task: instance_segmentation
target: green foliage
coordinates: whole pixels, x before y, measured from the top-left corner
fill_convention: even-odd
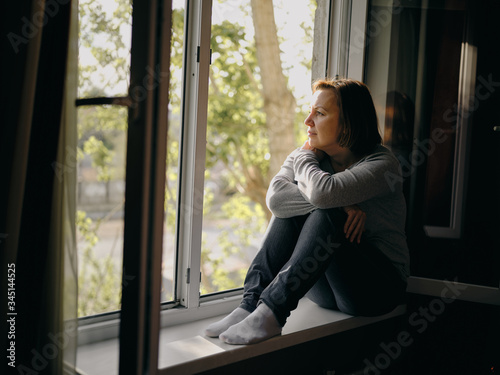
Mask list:
[[[181,104],[182,68],[183,58],[184,28],[184,9],[174,9],[172,15],[172,25],[171,52],[170,62],[171,66],[169,86],[169,109],[170,113],[169,120],[169,128],[167,140],[167,145],[165,199],[165,219],[168,227],[172,233],[175,231],[177,206],[178,186],[178,177],[179,159],[181,124],[180,126]]]
[[[302,45],[312,43],[314,36],[313,24],[309,23],[301,22],[300,27],[304,32],[302,40],[297,44]],[[307,68],[310,72],[312,69],[312,61],[311,56],[306,56],[301,49],[301,57],[300,64]],[[309,6],[308,6],[310,14],[311,19],[314,19],[315,15],[314,16],[317,5],[317,0],[309,0]]]
[[[224,195],[211,204],[204,203],[204,216],[207,221],[223,221],[230,220],[230,225],[219,225],[216,249],[208,245],[205,236],[202,245],[202,279],[201,292],[206,293],[235,288],[242,286],[249,260],[245,257],[245,249],[250,245],[250,241],[261,233],[265,227],[265,208],[250,199],[246,191],[248,183],[247,177],[253,173],[259,175],[263,183],[269,167],[269,149],[265,116],[262,110],[263,104],[259,79],[255,45],[253,40],[249,40],[243,26],[225,20],[218,24],[212,25],[211,45],[212,51],[212,62],[210,74],[210,83],[207,134],[206,165],[207,169],[215,168],[222,171],[217,182]],[[227,268],[228,261],[241,266]]]
[[[98,242],[98,238],[96,232],[94,228],[94,222],[88,217],[87,217],[85,212],[78,210],[76,214],[76,226],[79,232],[83,237],[86,243],[86,247],[83,249],[86,251],[93,248],[96,244]]]
[[[106,256],[102,259],[98,259],[94,253],[93,249],[99,239],[97,234],[101,221],[91,219],[82,211],[77,211],[76,225],[79,233],[83,238],[85,246],[80,252],[79,263],[79,270],[78,283],[79,287],[78,298],[78,316],[84,316],[93,315],[107,311],[119,310],[121,298],[121,273],[112,258],[112,254]]]
[[[91,0],[79,0],[80,29],[79,33],[80,49],[89,50],[96,63],[80,64],[79,69],[79,97],[108,96],[107,89],[116,87],[124,82],[128,82],[129,74],[129,57],[130,53],[128,45],[130,40],[124,39],[125,30],[130,27],[131,15],[131,0],[117,0],[113,2],[101,3]],[[125,92],[115,94],[127,94]],[[102,6],[106,4],[106,9]]]
[[[228,194],[240,194],[247,195],[247,190],[251,182],[247,179],[252,175],[265,186],[267,173],[269,166],[269,147],[265,115],[263,111],[263,102],[254,41],[248,39],[243,26],[223,20],[222,24],[213,24],[211,43],[213,53],[210,80],[210,96],[208,114],[207,139],[207,168],[212,168],[219,163],[224,165],[225,171],[220,182],[224,187],[224,191]]]
[[[112,151],[105,146],[103,141],[98,139],[94,136],[92,136],[85,142],[83,150],[85,154],[93,155],[93,160],[92,165],[97,169],[98,173],[98,180],[103,181],[110,181],[110,175],[108,167],[112,159]]]
[[[201,288],[202,294],[237,288],[242,286],[248,268],[239,266],[243,262],[247,264],[251,261],[245,257],[242,250],[249,247],[258,238],[258,234],[264,230],[267,224],[265,214],[261,207],[251,202],[247,196],[241,195],[234,195],[221,206],[222,217],[227,218],[231,218],[231,222],[229,226],[219,226],[220,231],[217,240],[220,254],[215,255],[213,249],[207,244],[206,235],[204,237],[202,243],[202,275],[204,276]]]
[[[179,115],[181,107],[181,95],[180,95],[182,80],[183,47],[184,39],[184,9],[174,9],[172,15],[172,25],[171,50],[170,63],[172,67],[169,84],[169,110],[174,114]]]
[[[83,107],[78,110],[78,151],[79,159],[90,158],[93,167],[97,170],[97,181],[110,181],[114,179],[119,179],[124,177],[124,160],[115,160],[118,155],[124,154],[124,142],[126,138],[127,120],[127,112],[125,108],[109,106],[101,106],[97,107]]]

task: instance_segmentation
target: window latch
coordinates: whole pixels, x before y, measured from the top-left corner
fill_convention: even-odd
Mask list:
[[[200,61],[200,46],[197,46],[197,54],[196,52],[197,59],[197,63],[201,62]],[[212,49],[210,49],[210,53],[209,62],[210,66],[212,63]]]

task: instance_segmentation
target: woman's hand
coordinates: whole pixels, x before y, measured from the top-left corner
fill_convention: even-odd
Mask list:
[[[362,234],[364,230],[366,219],[366,213],[360,209],[358,205],[352,205],[343,207],[344,211],[347,213],[347,217],[344,228],[344,233],[346,234],[346,238],[351,242],[356,241],[359,245],[361,238]]]
[[[317,157],[320,162],[325,156],[325,153],[321,150],[317,149],[313,147],[309,144],[309,141],[305,141],[305,142],[301,148],[301,149],[313,151],[314,153]]]

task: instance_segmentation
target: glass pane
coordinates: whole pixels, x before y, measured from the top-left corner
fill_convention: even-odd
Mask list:
[[[385,139],[400,157],[410,200],[407,231],[411,253],[412,275],[432,279],[444,279],[499,288],[498,250],[500,245],[496,231],[499,225],[498,215],[488,216],[482,213],[486,206],[496,212],[500,205],[497,193],[500,185],[499,174],[490,172],[498,169],[498,140],[492,126],[497,115],[499,93],[491,88],[488,83],[500,80],[500,59],[496,45],[500,6],[487,1],[466,2],[462,1],[401,1],[396,9],[389,7],[388,2],[372,0],[369,21],[373,32],[368,43],[366,79],[379,103],[379,118],[385,126]],[[461,232],[455,237],[433,237],[423,230],[424,225],[435,226],[438,230],[450,225],[452,191],[461,189],[466,206],[457,220],[464,220]],[[457,123],[461,116],[462,125],[467,123],[470,133],[459,142],[466,141],[466,147],[455,147]],[[465,185],[453,180],[453,173],[462,173],[468,176]],[[461,78],[463,82],[461,95],[468,99],[460,102],[458,86]],[[405,135],[406,129],[413,129],[411,143]],[[454,163],[465,159],[467,168],[461,168]],[[467,88],[475,80],[476,87]]]
[[[169,123],[167,145],[167,162],[165,196],[165,215],[163,237],[162,278],[161,297],[161,302],[167,302],[175,299],[175,285],[176,233],[178,187],[179,150],[180,146],[181,124],[182,67],[183,57],[184,35],[184,0],[173,0],[171,60],[170,73]]]
[[[127,270],[122,270],[123,246],[123,216],[125,185],[126,139],[127,129],[127,109],[122,107],[104,106],[78,107],[78,151],[77,240],[79,263],[79,317],[120,310],[121,290],[127,283]],[[79,98],[88,98],[101,96],[118,96],[127,95],[129,78],[131,27],[131,0],[106,1],[79,0],[79,75],[78,94]],[[122,282],[122,271],[126,273]]]
[[[420,1],[404,2],[375,0],[370,3],[369,17],[367,23],[367,55],[365,73],[365,80],[372,92],[385,145],[391,148],[401,162],[404,181],[404,190],[409,206],[409,224],[415,217],[423,217],[425,225],[448,227],[450,224],[456,129],[456,112],[458,100],[458,86],[466,4],[462,1],[450,2],[442,1],[428,2]]]
[[[126,137],[127,121],[127,109],[119,107],[97,106],[78,108],[78,169],[77,214],[77,242],[79,262],[79,317],[120,310],[122,279],[123,229],[124,224],[123,217],[125,186]]]
[[[306,139],[303,122],[306,116],[311,88],[311,70],[315,1],[282,1],[267,2],[266,8],[252,10],[249,0],[214,1],[213,8],[211,45],[212,51],[212,62],[210,74],[202,249],[202,271],[201,293],[206,294],[241,287],[247,270],[258,249],[270,217],[265,201],[268,184],[288,154]],[[255,29],[262,31],[263,37],[262,43],[256,43]],[[263,46],[275,43],[275,53],[267,53]],[[274,12],[275,28],[271,16]]]
[[[131,22],[131,0],[79,0],[79,77],[78,98],[98,97],[127,96],[128,90],[130,63]]]

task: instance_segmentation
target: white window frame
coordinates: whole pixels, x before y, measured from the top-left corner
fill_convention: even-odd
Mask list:
[[[328,75],[333,78],[337,77],[344,78],[350,78],[363,81],[364,77],[364,67],[366,39],[366,24],[368,9],[368,0],[332,0],[331,12],[332,26],[330,29],[330,41]]]
[[[424,230],[427,236],[435,238],[441,238],[460,239],[463,233],[465,214],[467,180],[470,148],[470,143],[472,128],[472,118],[469,114],[473,112],[476,83],[476,74],[478,53],[477,47],[470,43],[462,43],[458,92],[458,106],[460,113],[457,117],[453,175],[450,217],[450,223],[448,227],[428,226],[424,226]],[[471,39],[474,29],[470,19],[468,19],[466,26],[466,38]]]
[[[185,46],[183,94],[182,123],[182,145],[179,187],[180,197],[177,214],[178,220],[177,247],[178,251],[178,271],[176,279],[177,295],[181,305],[188,308],[199,307],[201,242],[203,215],[203,202],[207,121],[208,89],[210,53],[211,19],[212,0],[196,0],[190,2],[186,1],[185,34],[187,38]]]

